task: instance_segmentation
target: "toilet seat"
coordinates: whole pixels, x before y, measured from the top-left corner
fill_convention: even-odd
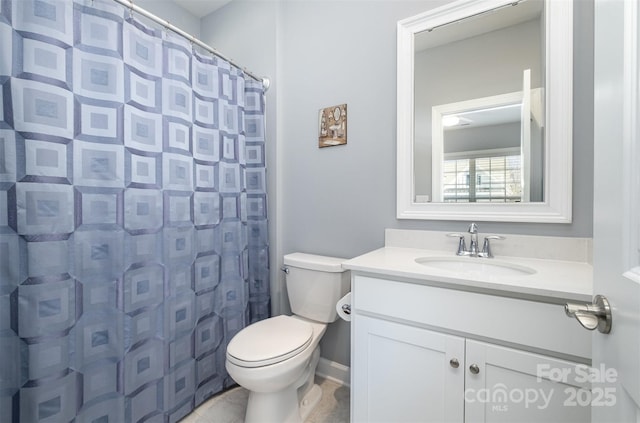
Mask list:
[[[312,342],[313,328],[310,324],[298,319],[282,315],[257,322],[246,327],[233,337],[227,347],[227,359],[232,363],[238,366],[251,368],[265,366],[278,363],[288,359],[298,354]]]

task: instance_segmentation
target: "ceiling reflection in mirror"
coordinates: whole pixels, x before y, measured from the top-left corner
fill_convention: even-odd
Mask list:
[[[528,0],[415,34],[414,79],[414,202],[481,202],[485,203],[544,202],[544,115],[544,2],[540,0]]]

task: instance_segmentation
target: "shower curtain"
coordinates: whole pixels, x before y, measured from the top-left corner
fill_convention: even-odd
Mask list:
[[[226,344],[243,326],[269,315],[268,246],[265,185],[264,92],[262,85],[222,59],[196,52],[187,40],[141,22],[126,9],[109,0],[0,0],[0,422],[175,422],[195,407],[232,383],[224,367]]]

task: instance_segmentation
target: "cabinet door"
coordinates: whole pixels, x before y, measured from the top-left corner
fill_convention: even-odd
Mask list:
[[[353,338],[352,377],[352,422],[416,423],[421,422],[463,422],[464,404],[462,395],[464,384],[464,339],[419,328],[359,315],[355,315],[352,322]],[[451,365],[450,360],[457,360],[460,366]]]
[[[465,398],[465,423],[486,422],[503,422],[507,423],[530,422],[559,422],[566,423],[575,422],[584,423],[590,421],[590,411],[589,402],[591,398],[590,384],[587,366],[532,353],[475,341],[466,340]],[[604,397],[592,399],[604,402],[611,400]]]

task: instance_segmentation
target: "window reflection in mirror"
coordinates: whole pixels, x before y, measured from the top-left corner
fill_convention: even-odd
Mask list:
[[[414,64],[414,187],[416,197],[430,198],[435,202],[544,202],[544,138],[544,43],[543,0],[527,0],[515,6],[509,6],[416,34]],[[447,105],[475,104],[509,94],[520,99],[509,104],[452,108]],[[436,119],[433,114],[439,111],[441,115]]]
[[[442,119],[443,137],[442,198],[443,202],[520,202],[522,197],[522,167],[520,118],[522,106],[519,102],[490,108],[446,115]]]

